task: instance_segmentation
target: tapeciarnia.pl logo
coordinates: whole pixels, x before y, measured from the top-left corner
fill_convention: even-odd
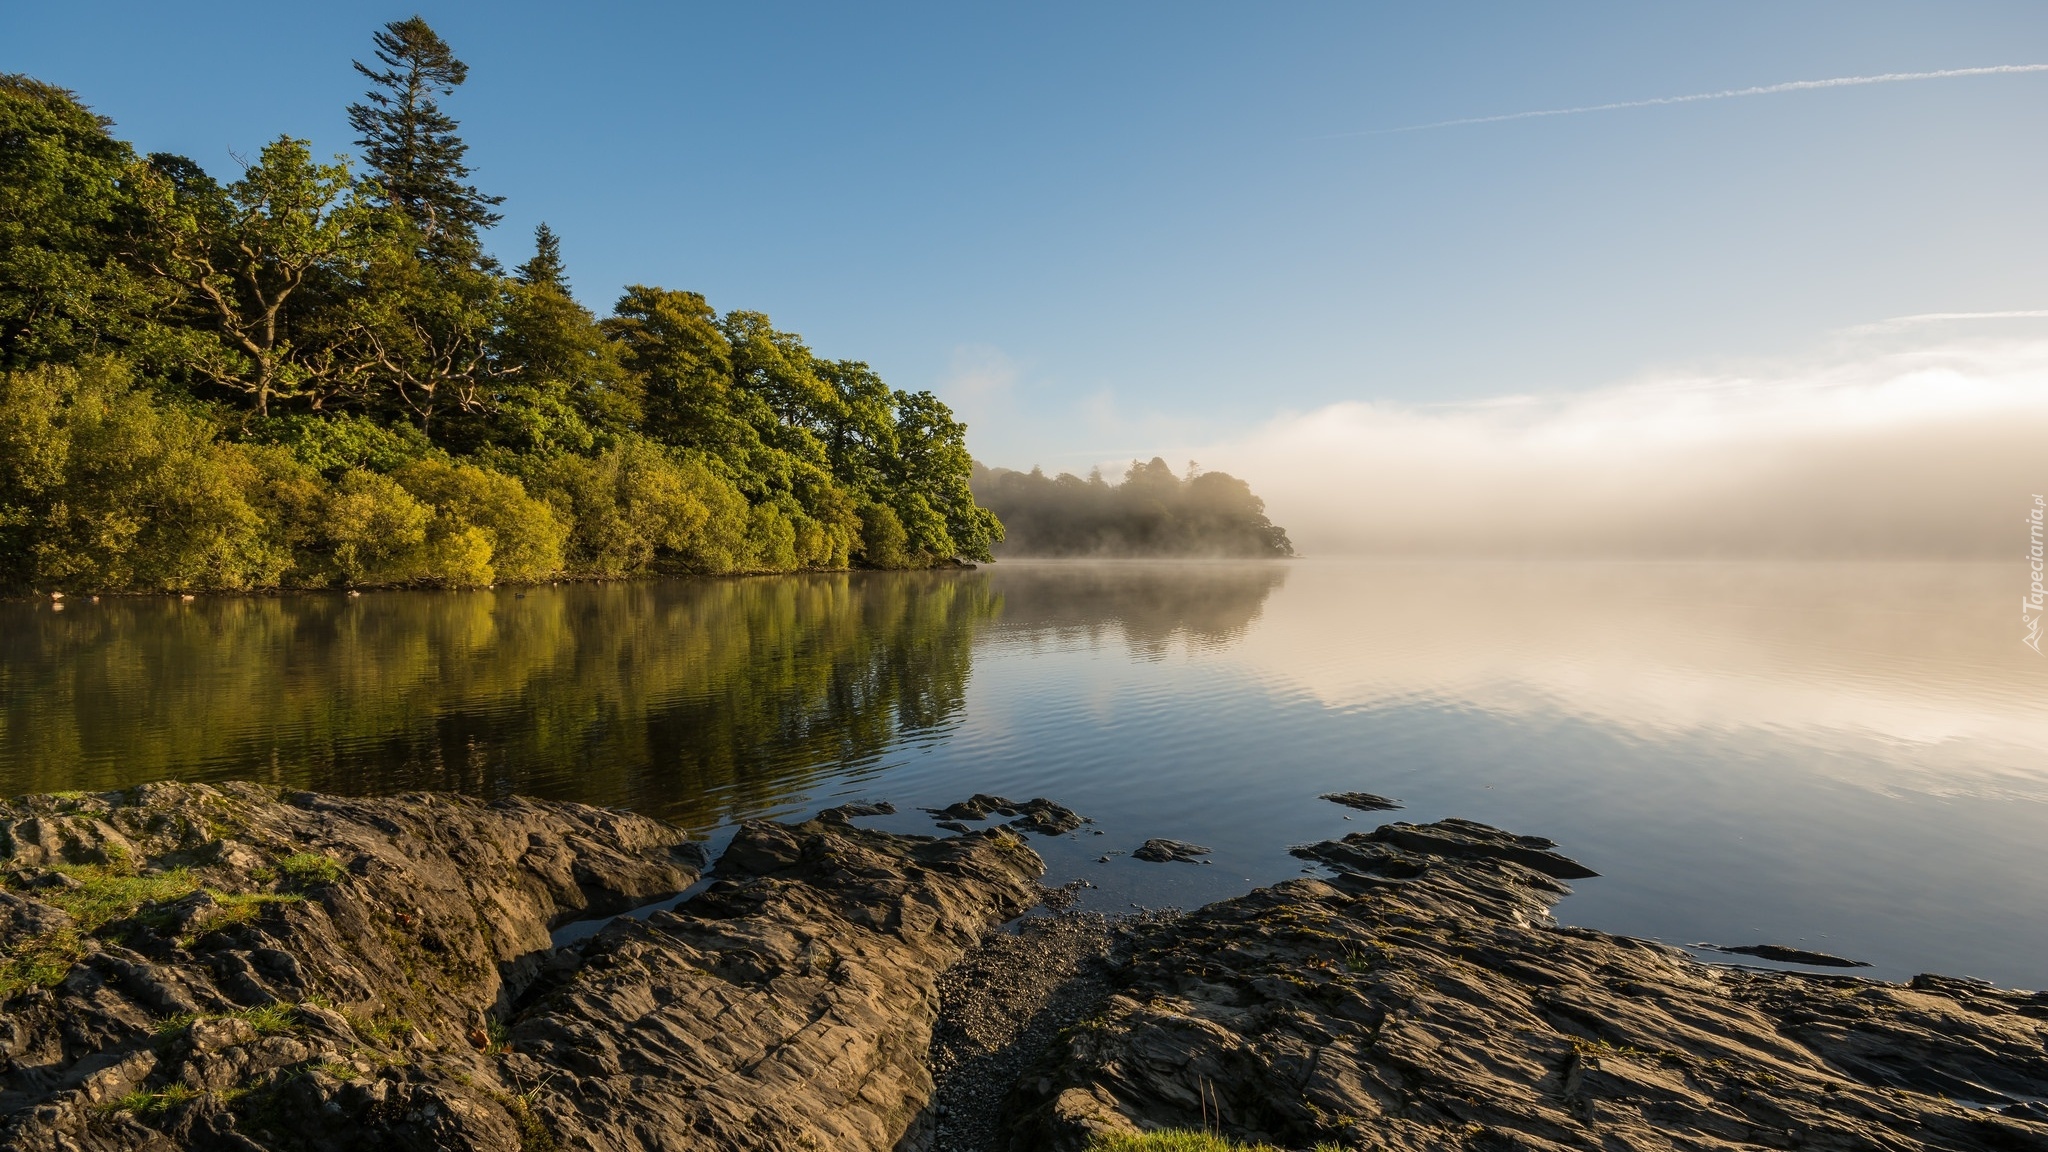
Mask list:
[[[2044,592],[2044,512],[2048,512],[2048,502],[2043,495],[2035,494],[2027,521],[2030,532],[2030,545],[2028,556],[2031,572],[2030,592],[2023,598],[2022,621],[2025,632],[2022,642],[2038,654],[2042,653],[2041,645],[2044,599],[2048,594]]]

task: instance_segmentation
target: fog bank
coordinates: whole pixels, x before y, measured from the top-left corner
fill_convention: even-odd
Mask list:
[[[2048,337],[1960,340],[1898,348],[1898,332],[1878,327],[1824,357],[1723,374],[1669,375],[1625,386],[1560,397],[1513,397],[1443,408],[1348,402],[1276,419],[1241,439],[1193,448],[1198,458],[1247,478],[1304,553],[1536,555],[1994,558],[2019,555],[2031,493],[2048,491]]]

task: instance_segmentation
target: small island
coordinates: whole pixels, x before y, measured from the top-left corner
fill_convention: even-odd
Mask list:
[[[1050,478],[1038,467],[1025,472],[974,465],[970,486],[977,500],[1000,518],[1006,533],[995,549],[996,555],[1080,558],[1139,558],[1279,559],[1295,555],[1286,531],[1270,522],[1264,504],[1245,481],[1222,471],[1205,471],[1191,461],[1184,475],[1177,475],[1162,457],[1132,462],[1120,483],[1110,484],[1096,468],[1085,479],[1066,472]]]

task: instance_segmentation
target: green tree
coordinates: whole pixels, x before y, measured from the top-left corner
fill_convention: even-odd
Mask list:
[[[496,386],[518,368],[495,358],[493,340],[506,309],[506,280],[484,269],[464,264],[443,264],[425,257],[408,244],[386,242],[367,267],[361,290],[352,299],[346,357],[362,384],[356,392],[363,402],[392,415],[416,422],[423,433],[438,436],[437,418],[446,415],[488,416],[496,407]]]
[[[505,291],[503,312],[494,336],[493,356],[501,371],[492,418],[480,434],[488,443],[522,451],[593,451],[603,439],[620,435],[638,426],[641,418],[638,382],[620,363],[620,347],[607,338],[590,312],[568,295],[558,242],[544,224],[536,231],[536,255],[520,266]]]
[[[496,224],[501,217],[492,210],[504,197],[484,195],[468,182],[472,170],[465,163],[467,145],[457,134],[458,122],[440,108],[437,97],[451,95],[467,78],[467,67],[421,17],[390,22],[372,37],[380,69],[355,61],[354,68],[376,86],[348,110],[349,123],[386,202],[415,224],[430,254],[472,256],[477,233]]]
[[[160,334],[159,347],[171,349],[188,371],[213,384],[249,396],[259,414],[268,414],[273,399],[344,392],[363,377],[368,366],[338,351],[342,331],[322,332],[291,309],[320,280],[353,281],[371,254],[376,213],[361,199],[344,158],[325,166],[314,161],[306,141],[284,137],[266,146],[240,179],[223,189],[181,157],[156,157],[136,174],[137,197],[148,226],[132,251],[140,266],[175,289],[188,326]]]
[[[19,75],[0,74],[0,368],[69,361],[96,350],[110,352],[125,342],[154,302],[147,283],[132,275],[120,258],[119,236],[129,228],[133,205],[126,179],[137,160],[130,147],[109,135],[110,121],[91,112],[68,91]]]
[[[974,463],[965,446],[966,425],[955,419],[949,407],[927,391],[912,393],[895,392],[897,450],[889,468],[895,498],[889,501],[911,536],[911,548],[933,559],[960,558],[989,561],[993,545],[1003,540],[1003,527],[997,516],[976,503],[969,484]]]
[[[698,450],[715,459],[736,481],[749,475],[763,448],[754,424],[743,415],[744,399],[733,389],[733,349],[718,324],[716,314],[700,294],[633,284],[619,300],[614,315],[601,322],[602,331],[618,346],[623,364],[641,379],[642,428],[652,439]]]
[[[523,285],[550,288],[566,296],[570,294],[570,286],[561,254],[559,238],[546,223],[542,222],[535,229],[535,255],[515,269],[515,278]]]
[[[894,394],[885,381],[865,363],[843,360],[818,362],[817,372],[835,395],[821,430],[832,474],[847,489],[870,499],[884,491],[888,482],[886,468],[897,452]]]

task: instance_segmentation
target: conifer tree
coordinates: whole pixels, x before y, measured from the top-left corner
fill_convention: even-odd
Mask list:
[[[387,201],[420,226],[430,252],[446,255],[452,249],[473,248],[477,231],[494,225],[501,217],[492,210],[504,197],[484,195],[468,182],[472,170],[464,162],[467,146],[457,135],[458,121],[441,110],[436,97],[450,94],[467,79],[467,67],[421,17],[417,16],[389,23],[372,37],[381,70],[354,61],[356,70],[376,84],[363,101],[348,107],[349,124],[361,135],[357,142]]]
[[[514,268],[515,278],[525,285],[550,287],[564,295],[569,295],[570,287],[561,255],[559,238],[544,221],[535,230],[535,256]]]

